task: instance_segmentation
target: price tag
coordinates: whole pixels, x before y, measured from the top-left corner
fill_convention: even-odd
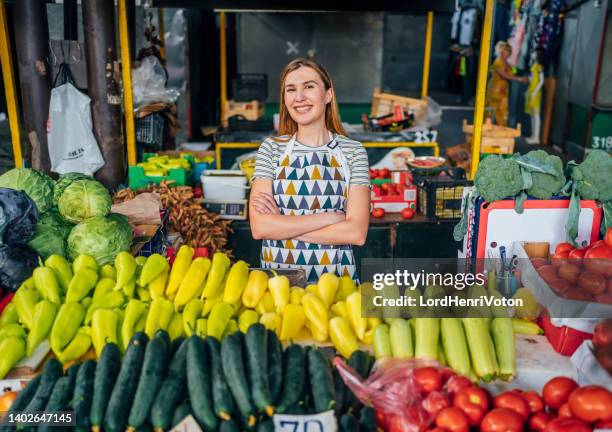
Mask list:
[[[336,418],[333,409],[322,413],[311,415],[298,415],[276,414],[273,416],[273,420],[276,432],[337,432],[338,428]]]
[[[199,426],[197,422],[192,415],[189,415],[173,428],[169,432],[202,432],[202,430]]]

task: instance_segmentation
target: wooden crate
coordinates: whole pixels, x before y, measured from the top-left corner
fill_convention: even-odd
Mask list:
[[[513,128],[492,124],[490,119],[487,118],[482,128],[481,153],[510,154],[514,153],[515,139],[521,136],[521,124],[517,124],[517,128]],[[467,120],[463,119],[463,131],[466,135],[466,143],[471,147],[473,139],[473,134],[474,126],[467,124]]]
[[[264,117],[264,103],[254,100],[250,102],[238,102],[231,100],[225,101],[224,114],[222,121],[223,127],[228,127],[228,118],[237,115],[243,116],[247,120],[254,121]]]
[[[379,88],[374,88],[372,98],[371,113],[371,117],[380,117],[392,113],[394,104],[400,104],[404,109],[406,111],[415,113],[414,114],[415,121],[421,120],[427,116],[428,106],[428,101],[425,99],[418,99],[381,92]]]

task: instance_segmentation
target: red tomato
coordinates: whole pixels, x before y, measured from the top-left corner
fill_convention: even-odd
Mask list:
[[[505,408],[514,411],[522,417],[523,421],[525,421],[529,418],[530,410],[529,406],[527,402],[522,396],[515,392],[509,391],[511,392],[505,392],[495,397],[493,401],[494,408]]]
[[[608,319],[601,322],[596,325],[594,330],[593,337],[592,341],[596,348],[607,346],[612,344],[612,319]]]
[[[612,259],[612,249],[604,242],[599,241],[594,243],[589,247],[584,256],[585,259],[594,258],[599,258]]]
[[[574,246],[572,244],[565,242],[563,243],[559,243],[555,248],[555,254],[557,254],[563,252],[569,252],[574,249]]]
[[[595,243],[586,251],[583,262],[587,270],[593,272],[609,276],[612,276],[612,248],[609,247],[602,241]]]
[[[451,368],[447,367],[439,370],[440,375],[443,383],[444,383],[444,387],[445,386],[448,380],[453,377],[457,375],[456,374]]]
[[[404,208],[401,212],[401,215],[403,219],[409,219],[413,218],[415,214],[415,210],[412,208],[406,207],[408,208]]]
[[[612,304],[612,292],[606,292],[608,293],[601,294],[596,296],[595,299],[598,301],[596,302],[607,304]]]
[[[568,262],[569,256],[569,252],[565,251],[563,252],[555,253],[551,258],[551,264],[556,267],[559,267],[566,264]]]
[[[436,426],[446,429],[451,432],[469,432],[469,427],[468,420],[466,416],[459,408],[453,407],[449,407],[442,410],[437,416],[435,422]]]
[[[544,404],[541,398],[537,392],[533,391],[522,392],[522,396],[526,401],[529,407],[530,412],[533,413],[539,412],[544,410]]]
[[[391,184],[389,183],[382,183],[381,185],[381,189],[387,191],[391,188]]]
[[[594,385],[590,385],[575,389],[571,394],[569,398],[569,406],[572,413],[575,417],[589,423],[597,421],[606,421],[612,419],[612,393],[602,386]]]
[[[608,228],[606,233],[604,239],[605,244],[610,248],[612,248],[612,227]]]
[[[500,408],[495,408],[486,414],[480,426],[481,432],[519,432],[523,431],[523,421],[520,415],[510,409]]]
[[[391,176],[390,170],[388,168],[384,168],[380,170],[380,175],[385,178],[390,178]]]
[[[460,390],[455,396],[453,400],[453,405],[457,407],[462,408],[467,405],[472,404],[480,406],[483,410],[487,411],[489,406],[488,395],[486,391],[481,388],[477,387],[467,387]]]
[[[585,290],[594,295],[603,294],[607,289],[607,283],[606,279],[604,275],[591,272],[584,272],[579,275],[577,281],[579,287]]]
[[[563,292],[562,296],[568,299],[576,300],[581,301],[592,301],[592,297],[589,293],[578,288],[571,287]]]
[[[569,252],[568,257],[571,259],[580,260],[585,257],[584,256],[588,248],[584,247],[586,248],[576,248]]]
[[[429,429],[429,432],[448,432],[448,430],[444,428],[436,427],[432,429]]]
[[[559,417],[550,421],[545,427],[544,432],[592,432],[592,429],[587,425],[581,421],[573,418],[563,418]]]
[[[482,409],[482,407],[478,405],[473,404],[469,404],[462,408],[461,408],[464,413],[468,419],[468,424],[472,427],[476,427],[481,424],[483,419],[487,412],[487,410]]]
[[[442,386],[442,382],[440,374],[436,368],[432,367],[422,367],[414,370],[414,378],[418,385],[423,391],[427,393],[440,390]]]
[[[428,394],[426,398],[422,402],[422,406],[434,419],[441,410],[450,406],[450,403],[448,397],[439,392],[435,391]]]
[[[372,217],[377,218],[381,218],[385,216],[385,210],[382,208],[374,208],[372,211]]]
[[[535,269],[538,269],[543,266],[548,264],[548,260],[547,260],[543,258],[536,257],[531,259],[531,262]]]
[[[377,410],[375,413],[378,426],[382,427],[383,429],[387,429],[389,428],[390,420],[389,416],[385,413],[383,411]]]
[[[529,420],[528,424],[531,431],[538,432],[542,432],[545,428],[548,423],[552,420],[552,416],[545,412],[537,412],[532,415]]]
[[[543,279],[547,282],[558,278],[557,271],[557,270],[554,266],[550,265],[544,265],[539,267],[537,271],[542,278]]]
[[[595,423],[595,429],[612,429],[612,420],[608,420],[610,421],[600,421]]]
[[[543,388],[542,395],[545,403],[550,409],[558,410],[568,399],[573,390],[578,387],[577,383],[572,379],[567,377],[559,376],[548,381]]]
[[[568,403],[566,401],[559,409],[557,413],[557,416],[563,418],[569,418],[573,417],[573,416]]]
[[[414,430],[412,422],[410,421],[408,417],[409,416],[399,415],[392,416],[392,417],[389,423],[389,432],[410,432]]]
[[[570,284],[575,284],[581,272],[581,270],[579,266],[575,264],[568,263],[560,267],[558,273],[560,278],[567,280]]]
[[[380,176],[379,175],[380,171],[377,169],[371,169],[371,173],[370,174],[372,178],[376,178]]]
[[[456,394],[460,389],[468,387],[472,387],[472,382],[466,377],[459,375],[454,375],[456,376],[451,376],[445,384],[445,389],[452,394]]]
[[[572,288],[572,286],[567,280],[558,278],[559,279],[554,279],[547,282],[551,289],[557,293],[558,294],[564,294],[564,293]]]

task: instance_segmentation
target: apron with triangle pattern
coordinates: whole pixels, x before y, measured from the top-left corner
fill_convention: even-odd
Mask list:
[[[274,198],[282,215],[303,215],[336,211],[346,212],[346,198],[350,181],[350,172],[347,161],[336,140],[330,133],[331,142],[325,146],[321,146],[303,155],[293,154],[295,135],[289,141],[275,168],[275,177],[273,182]],[[322,273],[334,273],[340,276],[347,275],[356,280],[357,276],[352,245],[324,245],[305,242],[294,239],[287,240],[263,240],[261,256],[262,267],[274,269],[287,269],[304,268],[309,283],[315,283]]]

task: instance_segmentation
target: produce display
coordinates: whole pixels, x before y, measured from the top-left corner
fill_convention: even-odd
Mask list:
[[[186,152],[181,152],[180,156],[175,157],[168,155],[156,155],[148,157],[145,161],[137,164],[137,166],[142,167],[146,176],[152,176],[156,177],[161,176],[167,176],[170,170],[179,168],[181,169],[188,170],[192,169],[193,164],[202,163],[211,164],[215,161],[213,156],[200,157]]]

